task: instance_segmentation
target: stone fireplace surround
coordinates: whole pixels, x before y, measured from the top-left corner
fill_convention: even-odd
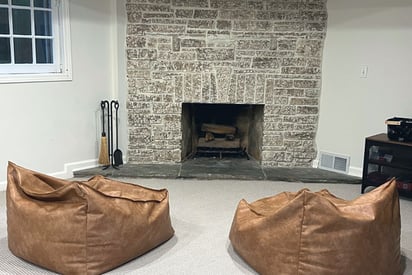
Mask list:
[[[322,55],[327,19],[326,0],[294,0],[290,1],[258,0],[128,0],[126,4],[128,19],[126,42],[127,50],[128,103],[127,101],[129,136],[128,159],[129,163],[166,163],[181,162],[186,153],[184,134],[184,104],[200,103],[215,104],[246,104],[263,106],[262,141],[258,146],[261,165],[270,167],[285,166],[308,167],[316,156],[315,139],[318,119]]]

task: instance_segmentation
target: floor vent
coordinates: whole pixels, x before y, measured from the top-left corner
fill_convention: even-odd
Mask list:
[[[320,152],[320,157],[319,168],[327,170],[339,172],[344,173],[348,173],[349,167],[349,156],[344,156],[326,152]]]

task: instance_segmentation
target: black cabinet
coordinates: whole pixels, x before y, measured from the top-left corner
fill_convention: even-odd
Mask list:
[[[400,195],[412,197],[412,142],[401,142],[389,140],[386,134],[379,134],[369,137],[367,137],[365,141],[365,145],[363,169],[361,193],[363,193],[368,186],[378,186],[384,183],[393,177],[397,178],[397,186]]]

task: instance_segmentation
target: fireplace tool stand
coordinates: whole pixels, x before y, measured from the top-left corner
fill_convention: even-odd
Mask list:
[[[106,118],[107,124],[108,156],[111,164],[103,166],[103,170],[105,170],[112,166],[115,169],[120,169],[119,166],[123,164],[122,158],[122,154],[118,147],[118,112],[119,104],[117,100],[111,100],[110,103],[108,100],[101,101],[101,106],[104,106],[103,113],[103,126],[105,122],[104,119],[104,114],[107,114]],[[116,135],[116,150],[114,147],[114,134],[113,119],[114,121],[113,109],[117,110],[116,111],[115,119]]]

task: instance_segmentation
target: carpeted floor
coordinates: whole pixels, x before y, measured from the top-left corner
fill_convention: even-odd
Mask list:
[[[235,209],[240,199],[244,198],[250,202],[285,191],[297,191],[304,187],[316,191],[326,188],[337,196],[346,199],[353,199],[360,195],[360,184],[302,183],[259,180],[257,181],[178,179],[142,179],[122,178],[119,180],[135,183],[153,188],[168,188],[170,195],[170,202],[172,223],[176,233],[174,237],[166,243],[146,254],[106,274],[162,274],[166,275],[174,274],[178,275],[193,274],[256,274],[250,267],[241,260],[233,250],[228,239],[229,232]],[[5,215],[5,201],[3,192],[0,197],[0,274],[54,274],[43,269],[32,265],[12,255],[7,248],[7,237]],[[402,236],[401,241],[403,258],[405,263],[405,274],[412,274],[412,200],[401,199]]]

